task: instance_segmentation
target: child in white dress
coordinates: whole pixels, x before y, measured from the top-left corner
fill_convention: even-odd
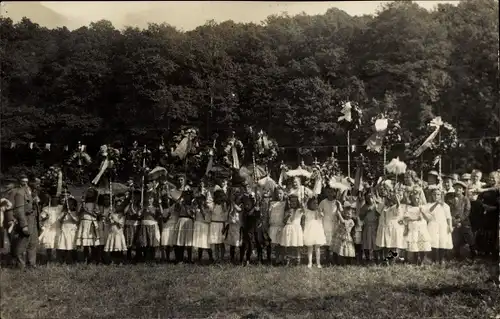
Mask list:
[[[235,255],[237,246],[240,250],[240,252],[243,250],[242,245],[242,209],[239,203],[234,202],[230,205],[232,206],[229,213],[228,224],[225,229],[226,236],[225,239],[225,244],[230,246],[230,259],[233,264],[237,262]]]
[[[398,195],[392,189],[389,190],[384,198],[384,203],[379,204],[377,208],[380,214],[379,217],[379,225],[377,230],[376,245],[382,249],[383,256],[384,258],[394,253],[399,257],[395,259],[388,259],[388,261],[403,261],[400,256],[402,250],[406,249],[407,245],[405,238],[405,226],[403,223],[403,210],[400,206],[399,201],[400,196]]]
[[[47,259],[48,262],[51,262],[53,258],[53,252],[57,247],[57,243],[60,230],[60,219],[62,212],[62,205],[61,200],[54,196],[49,201],[49,205],[43,208],[40,217],[42,224],[42,230],[40,235],[38,239],[41,246],[46,249]]]
[[[334,188],[326,188],[326,195],[328,197],[321,201],[319,205],[319,211],[324,214],[323,221],[323,227],[325,232],[326,244],[326,259],[329,263],[333,260],[330,252],[330,248],[334,234],[338,224],[337,212],[342,210],[342,206],[340,202],[336,199],[337,195]]]
[[[433,258],[434,262],[438,262],[442,265],[447,250],[453,249],[452,234],[452,221],[450,208],[446,203],[442,202],[442,190],[438,187],[429,187],[431,194],[431,202],[422,207],[422,213],[427,216],[429,216],[428,229],[430,235]]]
[[[76,237],[78,228],[78,224],[79,220],[77,212],[77,201],[73,196],[65,198],[62,207],[62,214],[60,217],[60,233],[58,237],[57,246],[58,253],[61,257],[61,259],[67,263],[70,263],[77,260],[76,251]]]
[[[228,219],[229,207],[226,195],[224,191],[219,189],[214,192],[213,199],[208,201],[208,204],[211,210],[211,216],[212,216],[210,225],[209,242],[211,246],[216,261],[223,260],[225,255],[225,248],[224,243],[225,237],[223,232],[226,223]]]
[[[283,228],[281,235],[281,239],[280,244],[284,249],[285,255],[292,247],[296,253],[297,263],[300,264],[301,254],[300,249],[303,245],[303,230],[301,224],[301,220],[304,214],[304,210],[297,194],[290,194],[288,200],[288,204],[285,210],[285,217],[284,222],[285,226]]]
[[[269,206],[269,230],[268,232],[271,242],[272,249],[274,250],[277,261],[279,263],[283,262],[284,256],[282,249],[280,245],[281,235],[282,230],[284,226],[285,206],[284,198],[285,194],[284,190],[280,188],[276,188],[274,201],[271,202]]]
[[[209,238],[210,224],[211,214],[210,210],[207,205],[205,196],[199,195],[195,200],[197,206],[196,211],[194,224],[193,239],[193,248],[198,249],[198,261],[201,262],[203,255],[203,250],[208,251],[209,259],[212,263],[213,257],[209,242]]]
[[[338,255],[339,260],[338,260],[340,264],[350,264],[352,258],[356,257],[352,231],[355,226],[355,223],[352,217],[354,211],[357,203],[352,203],[347,200],[344,204],[344,210],[341,214],[340,210],[337,214],[339,221],[339,225],[332,241],[332,251]]]
[[[316,252],[316,262],[318,268],[322,268],[320,259],[321,257],[320,253],[321,247],[326,244],[326,240],[324,231],[323,226],[323,213],[318,210],[318,202],[316,198],[312,198],[308,200],[307,209],[305,209],[304,243],[308,250],[308,268],[312,267],[313,252],[314,248]]]
[[[172,203],[167,197],[165,202],[163,199],[161,204],[162,206],[161,214],[162,224],[161,237],[160,244],[163,250],[164,259],[168,262],[170,261],[170,256],[171,252],[174,248],[176,246],[177,236],[175,229],[177,223],[179,218],[179,211],[173,202]]]
[[[109,226],[108,234],[104,250],[106,252],[111,254],[111,260],[118,263],[122,263],[124,260],[124,254],[127,250],[127,245],[124,233],[125,215],[121,212],[114,209],[109,215],[107,222]]]

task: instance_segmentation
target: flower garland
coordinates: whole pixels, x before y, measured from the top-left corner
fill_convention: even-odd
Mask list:
[[[458,146],[458,135],[456,130],[450,123],[444,122],[440,129],[440,137],[433,140],[430,147],[432,149],[436,152],[440,154],[444,154]],[[429,123],[426,126],[425,136],[428,136],[433,132],[435,128]]]
[[[86,153],[83,147],[80,142],[78,142],[78,146],[77,148],[66,162],[67,165],[74,168],[80,169],[89,166],[92,162],[92,160],[88,153]]]
[[[254,142],[255,153],[257,162],[266,164],[272,162],[276,160],[278,156],[279,150],[278,144],[276,140],[269,138],[267,134],[262,130],[258,132],[258,133]]]
[[[50,195],[56,195],[56,193],[59,186],[62,190],[62,171],[60,167],[51,166],[41,178],[41,187],[48,191]]]
[[[325,162],[321,164],[319,168],[319,172],[325,185],[323,186],[327,186],[328,181],[333,177],[339,175],[341,171],[338,162],[333,153],[332,154]]]

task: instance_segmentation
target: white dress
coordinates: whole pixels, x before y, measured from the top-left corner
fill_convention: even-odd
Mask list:
[[[194,222],[193,241],[193,247],[197,248],[206,249],[210,248],[209,240],[210,224],[210,212],[207,208],[204,212],[205,216],[202,214],[202,210],[197,210],[196,217]]]
[[[104,251],[109,252],[116,252],[127,251],[127,244],[125,239],[124,230],[125,219],[124,215],[115,213],[111,213],[110,216],[111,221],[108,225],[107,233],[107,237],[104,249]]]
[[[212,217],[210,225],[210,231],[209,244],[223,244],[225,239],[225,235],[223,233],[224,228],[226,222],[228,218],[228,213],[225,205],[214,204],[212,211]]]
[[[421,219],[417,221],[412,221],[408,222],[408,233],[406,236],[407,247],[406,249],[410,252],[422,252],[431,251],[431,238],[428,229],[427,221],[421,215]],[[411,206],[407,205],[405,210],[406,210],[405,214],[409,214],[410,216],[415,217],[419,214],[420,207]]]
[[[164,222],[162,226],[161,237],[161,246],[168,246],[172,247],[176,245],[177,236],[176,235],[175,228],[178,221],[178,212],[177,210],[173,208],[174,206],[173,205],[170,209],[170,215],[169,219],[165,222]]]
[[[338,226],[337,212],[341,204],[336,200],[331,201],[327,199],[325,199],[320,202],[318,210],[324,213],[323,222],[323,227],[325,235],[326,241],[326,245],[330,246],[336,229]]]
[[[57,244],[57,249],[62,250],[76,250],[76,238],[78,227],[78,218],[76,212],[68,212],[65,217],[61,221],[61,227],[59,236]]]
[[[284,226],[285,202],[272,202],[270,206],[269,212],[269,219],[270,223],[269,230],[269,235],[272,244],[280,244],[281,238],[281,232]]]
[[[301,219],[304,213],[303,209],[297,209],[292,211],[291,215],[284,227],[281,233],[281,238],[280,245],[286,247],[302,247],[304,243],[303,242],[303,231],[301,225]]]
[[[85,203],[82,209],[82,214],[80,220],[79,226],[77,232],[77,237],[76,242],[77,246],[81,246],[85,247],[92,246],[97,246],[104,242],[104,239],[100,237],[99,225],[96,216],[96,210],[97,206],[93,203]]]
[[[321,216],[318,211],[312,211],[308,209],[305,209],[305,224],[303,237],[304,245],[307,246],[317,246],[315,245],[321,246],[326,244],[325,233],[323,227],[323,221]]]
[[[447,219],[451,219],[451,214],[450,207],[446,204],[441,204],[430,203],[423,206],[424,211],[431,216],[431,220],[427,223],[428,231],[430,235],[430,243],[432,248],[443,249],[453,249],[452,235],[451,232],[448,232],[448,226]]]
[[[57,248],[57,243],[60,231],[60,219],[62,211],[62,204],[57,206],[50,206],[44,207],[41,213],[41,218],[44,220],[42,226],[42,230],[40,235],[38,239],[41,246],[46,249],[53,249]]]
[[[395,205],[390,207],[384,207],[380,209],[381,213],[379,219],[379,226],[377,230],[376,245],[382,248],[406,249],[407,246],[404,235],[405,226],[399,223],[402,216],[402,209]]]

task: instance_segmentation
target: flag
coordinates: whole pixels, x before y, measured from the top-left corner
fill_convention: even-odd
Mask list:
[[[433,166],[435,166],[440,162],[441,158],[441,156],[439,155],[435,157],[433,161]]]
[[[214,156],[210,155],[209,160],[207,164],[207,169],[206,167],[205,175],[209,175],[207,174],[212,170],[213,166],[213,157]]]
[[[352,120],[352,109],[351,102],[347,102],[343,104],[343,106],[341,112],[343,115],[338,118],[338,122],[343,121],[351,122]]]
[[[430,147],[432,142],[438,134],[441,126],[444,124],[441,118],[442,117],[435,117],[429,124],[429,126],[436,128],[435,129],[423,143],[414,153],[414,156],[420,156],[424,151]]]
[[[363,145],[367,147],[367,150],[373,151],[379,153],[382,149],[383,145],[383,141],[387,131],[388,124],[388,120],[386,119],[377,119],[374,124],[374,133],[367,139]]]

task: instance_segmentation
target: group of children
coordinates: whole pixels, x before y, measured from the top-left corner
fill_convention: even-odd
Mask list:
[[[322,200],[303,186],[300,178],[295,178],[293,186],[287,189],[278,187],[271,192],[251,188],[246,185],[231,188],[225,180],[210,190],[201,187],[194,191],[183,185],[178,188],[180,196],[174,198],[160,187],[144,192],[132,189],[124,197],[99,194],[95,188],[88,189],[80,204],[69,192],[57,197],[40,198],[43,205],[41,216],[42,230],[38,241],[46,250],[51,262],[54,249],[60,262],[73,262],[79,260],[77,252],[82,250],[84,261],[99,263],[151,262],[159,259],[168,262],[174,252],[174,262],[193,263],[193,250],[197,252],[199,261],[203,261],[203,252],[207,252],[210,263],[224,261],[227,246],[231,263],[249,264],[255,251],[258,262],[301,263],[302,247],[307,247],[307,265],[312,268],[314,252],[317,267],[322,268],[321,247],[325,248],[324,262],[340,264],[404,261],[422,264],[429,252],[433,261],[443,263],[447,251],[468,245],[473,249],[469,225],[470,202],[466,194],[469,185],[461,181],[454,181],[452,196],[441,184],[424,185],[413,171],[408,171],[402,181],[387,179],[353,197],[349,193],[331,187],[326,188]],[[500,180],[498,173],[491,176],[490,186],[498,187]]]

